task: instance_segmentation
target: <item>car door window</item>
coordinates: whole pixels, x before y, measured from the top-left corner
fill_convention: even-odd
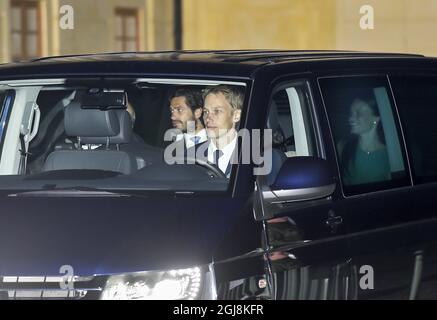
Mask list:
[[[272,129],[274,147],[284,152],[284,155],[288,157],[297,156],[310,156],[314,154],[313,142],[314,136],[310,126],[309,106],[309,102],[306,83],[292,83],[294,84],[283,85],[279,87],[274,91],[270,104],[270,109],[268,119],[267,127]]]
[[[361,77],[339,77],[318,79],[328,115],[337,153],[340,173],[345,194],[350,195],[375,191],[406,185],[409,183],[408,176],[406,169],[403,151],[399,137],[399,129],[394,115],[392,102],[386,77],[381,76],[370,77],[365,76]]]
[[[287,83],[279,85],[273,92],[270,102],[270,107],[267,122],[267,128],[272,130],[272,144],[273,148],[272,157],[272,169],[271,173],[268,177],[268,182],[272,184],[282,164],[288,157],[301,156],[311,156],[315,154],[314,137],[314,131],[311,125],[310,107],[310,102],[307,81],[299,81],[297,82]]]
[[[413,174],[414,183],[423,183],[437,181],[437,141],[437,128],[436,124],[437,112],[437,77],[409,76],[395,76],[390,78],[401,117],[409,151]]]

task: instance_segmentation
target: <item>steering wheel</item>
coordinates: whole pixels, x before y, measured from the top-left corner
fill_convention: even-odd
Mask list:
[[[193,163],[202,167],[213,174],[215,178],[223,178],[227,179],[226,175],[215,165],[209,162],[199,158],[187,157],[185,154],[184,159],[184,163]]]

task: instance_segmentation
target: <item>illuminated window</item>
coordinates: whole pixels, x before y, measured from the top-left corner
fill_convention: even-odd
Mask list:
[[[115,23],[116,33],[116,50],[119,51],[139,51],[138,11],[135,9],[125,9],[118,8],[116,11]]]
[[[10,17],[11,33],[11,53],[13,61],[19,61],[19,60],[35,58],[41,55],[41,43],[40,13],[39,11],[38,2],[29,0],[13,0],[11,3],[11,13]]]

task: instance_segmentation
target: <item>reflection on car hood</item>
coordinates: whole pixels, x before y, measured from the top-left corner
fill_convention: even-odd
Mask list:
[[[13,275],[57,275],[61,266],[70,264],[74,269],[74,273],[80,276],[178,268],[210,263],[213,251],[225,235],[234,218],[232,215],[240,211],[243,203],[220,196],[213,197],[181,198],[166,196],[156,196],[148,198],[123,197],[83,198],[56,198],[50,197],[24,198],[2,197],[2,207],[0,213],[0,276]]]

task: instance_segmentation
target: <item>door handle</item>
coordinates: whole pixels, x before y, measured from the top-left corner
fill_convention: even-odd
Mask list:
[[[335,233],[337,232],[337,228],[343,223],[343,220],[341,216],[336,216],[334,211],[332,210],[331,209],[328,213],[328,217],[325,221],[325,224],[331,229],[331,233]]]

